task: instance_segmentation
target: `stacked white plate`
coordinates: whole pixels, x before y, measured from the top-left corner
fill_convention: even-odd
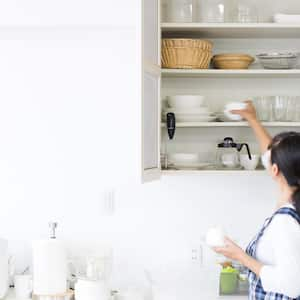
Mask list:
[[[293,23],[300,24],[300,14],[275,14],[273,17],[275,23]]]
[[[174,96],[168,96],[167,101],[168,107],[163,110],[163,118],[165,121],[167,113],[171,112],[175,114],[176,120],[178,122],[210,122],[216,120],[216,115],[214,115],[204,103],[204,96],[196,95],[176,95]]]

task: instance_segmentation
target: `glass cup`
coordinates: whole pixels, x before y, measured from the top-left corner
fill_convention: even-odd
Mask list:
[[[287,97],[283,96],[275,96],[273,102],[273,112],[274,120],[277,121],[286,121],[287,109]]]
[[[264,96],[259,96],[261,97],[256,97],[254,101],[257,111],[258,117],[260,121],[269,121],[271,120],[272,104],[270,97]]]
[[[225,0],[214,0],[208,1],[202,0],[200,1],[199,2],[199,8],[197,8],[201,11],[200,14],[200,22],[207,23],[221,23],[225,22]]]
[[[287,100],[286,118],[286,121],[290,122],[295,121],[296,115],[296,98],[294,97],[288,97]]]
[[[258,10],[256,5],[246,0],[239,0],[234,7],[231,12],[231,22],[242,23],[256,23],[259,21],[258,14]]]
[[[300,97],[296,97],[295,100],[295,108],[294,121],[296,122],[300,122]]]
[[[167,20],[168,22],[181,23],[192,22],[193,12],[193,5],[192,0],[170,0],[167,6]]]

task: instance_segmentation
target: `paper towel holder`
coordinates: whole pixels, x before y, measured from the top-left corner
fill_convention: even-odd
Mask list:
[[[58,225],[58,223],[56,222],[49,222],[49,226],[51,231],[50,232],[50,239],[56,239],[56,229]]]

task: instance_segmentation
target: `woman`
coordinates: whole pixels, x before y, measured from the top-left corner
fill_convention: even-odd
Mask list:
[[[262,159],[264,164],[279,187],[279,195],[277,203],[277,209],[273,215],[266,220],[262,228],[254,239],[244,251],[227,237],[225,247],[220,247],[213,249],[218,253],[222,254],[231,259],[238,261],[243,265],[248,268],[249,286],[249,299],[261,300],[262,299],[300,299],[300,133],[291,132],[279,134],[272,139],[257,119],[254,107],[249,100],[246,110],[232,112],[240,115],[247,120],[254,131],[260,143],[261,149],[263,154]]]

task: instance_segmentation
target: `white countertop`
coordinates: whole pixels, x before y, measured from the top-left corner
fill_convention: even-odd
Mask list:
[[[249,298],[246,296],[219,296],[209,293],[198,294],[197,292],[197,295],[194,297],[198,300],[220,300],[246,300]],[[15,296],[13,289],[10,289],[10,290],[5,300],[23,300],[21,299],[17,299]],[[176,300],[175,298],[174,300]]]

